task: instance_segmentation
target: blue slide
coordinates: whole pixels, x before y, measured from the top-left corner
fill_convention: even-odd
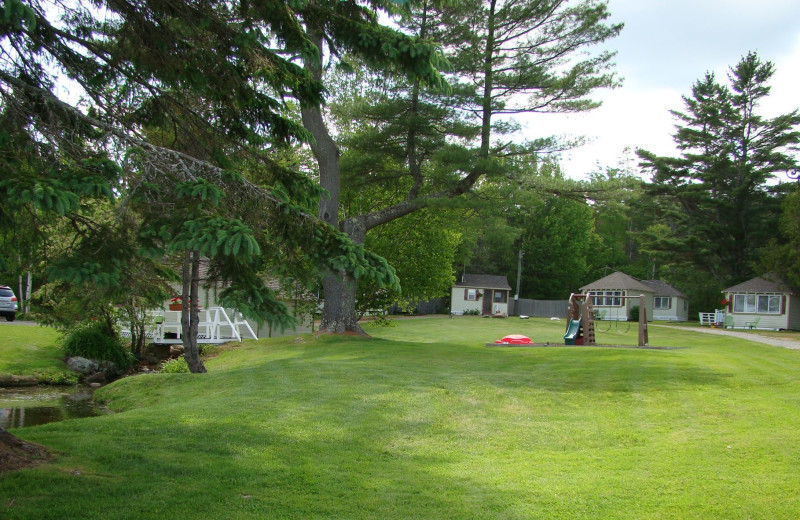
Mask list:
[[[579,319],[577,320],[570,320],[568,328],[564,336],[565,341],[565,345],[575,345],[575,341],[578,335],[580,328],[581,320]]]

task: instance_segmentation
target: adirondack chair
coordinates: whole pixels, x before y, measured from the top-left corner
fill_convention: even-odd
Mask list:
[[[724,320],[723,325],[724,329],[733,329],[734,327],[734,321],[733,316],[729,315],[727,315]]]
[[[745,327],[751,329],[755,329],[758,324],[760,320],[760,317],[756,317],[754,320],[745,323]]]

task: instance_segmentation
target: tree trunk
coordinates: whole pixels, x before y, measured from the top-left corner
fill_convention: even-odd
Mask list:
[[[328,131],[319,105],[312,105],[301,108],[303,125],[314,137],[311,147],[319,167],[320,185],[327,191],[327,195],[320,198],[318,217],[335,228],[339,229],[339,204],[340,182],[339,150]],[[356,281],[345,272],[328,272],[323,274],[324,305],[320,331],[335,333],[354,332],[360,334],[365,334],[358,324],[355,309]],[[321,81],[323,52],[322,34],[308,34],[319,50],[319,60],[313,61],[308,57],[303,64],[316,80]],[[348,232],[350,239],[357,240]],[[363,235],[358,243],[363,243]]]
[[[17,438],[0,426],[0,474],[33,465],[42,462],[49,461],[51,457],[47,450],[43,447]]]
[[[191,373],[206,373],[207,371],[200,357],[197,344],[199,317],[198,307],[199,299],[199,273],[200,255],[195,251],[187,253],[182,266],[183,285],[181,322],[182,326],[182,337],[184,349],[184,356]]]
[[[323,286],[325,299],[321,324],[319,330],[323,332],[338,333],[349,332],[366,335],[358,323],[358,319],[356,311],[356,297],[357,281],[351,276],[343,272],[328,272],[323,275]],[[364,244],[366,231],[365,218],[356,217],[342,222],[343,230],[355,244]]]

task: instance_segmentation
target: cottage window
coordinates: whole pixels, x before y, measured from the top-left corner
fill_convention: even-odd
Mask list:
[[[671,303],[672,297],[654,297],[654,309],[667,310],[671,308]]]
[[[733,294],[733,312],[739,313],[762,314],[780,314],[781,300],[781,295],[753,294]]]
[[[592,297],[592,302],[594,306],[622,306],[622,298],[619,298],[623,295],[623,291],[590,291],[589,293]]]
[[[494,302],[497,303],[506,303],[507,301],[507,291],[502,291],[496,290],[494,293]]]
[[[476,301],[477,299],[477,289],[465,289],[465,300],[472,301]]]

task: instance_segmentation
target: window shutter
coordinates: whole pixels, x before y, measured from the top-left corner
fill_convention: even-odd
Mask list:
[[[781,296],[780,314],[785,314],[786,310],[786,296],[785,294]]]
[[[465,288],[464,291],[464,299],[465,301],[468,300],[468,289]]]

